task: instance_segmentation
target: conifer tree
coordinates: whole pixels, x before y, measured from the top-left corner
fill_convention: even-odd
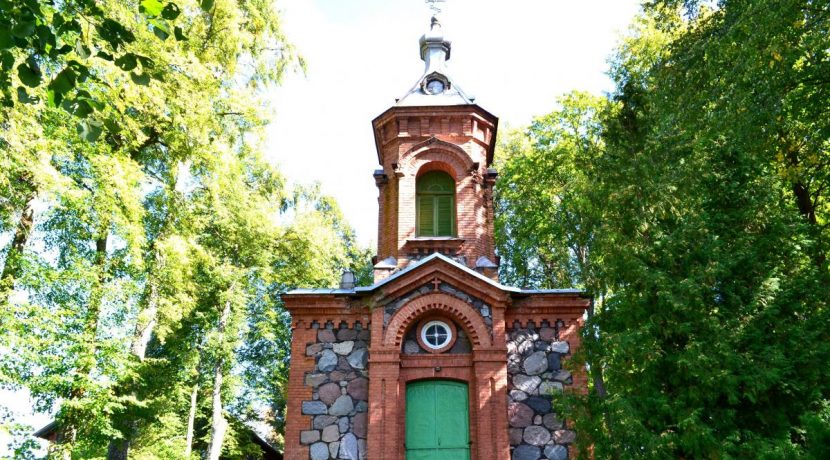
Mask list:
[[[571,146],[567,137],[556,138],[552,149],[531,134],[522,153],[507,157],[508,185],[530,175],[520,195],[533,202],[528,209],[553,209],[552,214],[523,216],[526,222],[553,220],[532,237],[564,255],[556,270],[576,258],[558,229],[572,220],[556,211],[565,206],[591,225],[570,227],[578,240],[590,241],[589,262],[581,280],[597,300],[596,312],[586,325],[581,356],[597,379],[586,396],[572,395],[558,402],[575,423],[583,449],[592,448],[597,458],[825,458],[830,437],[830,390],[826,362],[830,359],[826,212],[828,140],[828,25],[830,6],[826,1],[726,1],[712,5],[700,2],[651,2],[620,46],[610,68],[617,87],[603,109],[591,113],[585,126],[598,126],[597,150]],[[574,179],[564,183],[572,202],[564,205],[549,197],[565,196],[560,175],[572,156],[582,163]],[[545,120],[543,130],[553,131],[567,122],[567,107]],[[535,262],[529,266],[548,271],[537,279],[567,280],[556,271]],[[518,246],[511,238],[526,236],[508,230],[499,235],[506,247]],[[576,139],[596,139],[591,130],[579,130]],[[522,165],[551,164],[541,172]],[[501,195],[510,200],[513,189]]]

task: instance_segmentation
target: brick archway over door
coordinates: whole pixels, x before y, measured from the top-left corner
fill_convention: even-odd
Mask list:
[[[384,326],[384,308],[376,308],[373,312],[373,334],[378,333],[383,339],[372,343],[370,358],[369,459],[398,459],[404,456],[406,382],[430,378],[445,378],[469,383],[470,429],[472,439],[471,460],[509,457],[506,411],[507,389],[506,353],[505,347],[494,347],[491,333],[479,312],[467,303],[453,296],[440,292],[433,292],[414,299],[395,312]],[[443,316],[456,322],[467,334],[472,346],[472,354],[460,354],[405,355],[401,353],[401,344],[406,331],[425,316]]]
[[[382,346],[399,349],[404,335],[411,325],[426,314],[442,314],[460,323],[470,338],[473,349],[480,348],[490,348],[492,343],[490,333],[479,313],[468,304],[457,298],[443,293],[434,293],[418,297],[400,309],[394,314],[386,327]]]

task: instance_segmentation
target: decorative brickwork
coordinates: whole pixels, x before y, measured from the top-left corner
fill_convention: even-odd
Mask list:
[[[428,313],[433,315],[438,314],[454,320],[461,324],[469,335],[474,346],[490,347],[491,343],[491,338],[486,326],[476,310],[469,305],[452,296],[442,293],[434,293],[414,299],[396,313],[389,322],[383,341],[384,346],[400,347],[405,330],[415,321]]]
[[[379,206],[378,261],[391,257],[397,261],[398,267],[405,267],[410,261],[437,250],[448,256],[460,258],[467,267],[474,268],[476,260],[482,255],[494,263],[496,259],[493,238],[492,186],[495,178],[494,173],[488,173],[495,141],[496,118],[477,106],[430,107],[430,116],[424,116],[422,109],[397,107],[390,109],[374,121],[379,161],[382,167],[383,180],[375,181],[379,188]],[[456,241],[429,244],[416,237],[415,185],[418,175],[435,170],[441,170],[448,173],[456,181]],[[388,271],[376,272],[377,280],[388,275]],[[487,273],[495,277],[495,270]]]
[[[499,284],[493,232],[493,189],[498,173],[491,168],[499,119],[472,102],[443,71],[443,61],[449,58],[450,43],[442,38],[439,21],[433,20],[430,32],[421,39],[421,55],[428,67],[420,83],[395,105],[372,121],[380,167],[373,175],[379,192],[378,245],[375,261],[375,283],[370,287],[292,291],[282,297],[291,316],[293,336],[286,421],[285,458],[291,460],[355,459],[398,460],[406,457],[407,384],[424,379],[448,379],[468,385],[470,460],[529,460],[578,458],[572,446],[575,436],[553,407],[550,395],[560,391],[585,391],[585,370],[571,368],[570,372],[562,365],[579,347],[583,313],[591,301],[577,291],[526,291]],[[423,233],[445,235],[429,238],[416,235],[416,183],[420,175],[433,171],[444,171],[454,180],[455,229]],[[431,324],[436,328],[431,341],[419,331]],[[449,197],[453,187],[447,181],[441,195]],[[422,91],[430,82],[438,93]],[[431,417],[427,414],[410,413],[414,417]]]
[[[450,322],[454,336],[451,342],[444,350],[434,351],[424,344],[420,335],[420,324],[416,327],[411,327],[405,336],[404,341],[402,345],[401,352],[406,355],[431,353],[464,354],[472,353],[472,346],[464,330],[455,323]],[[443,320],[445,318],[436,315],[435,319]],[[422,321],[423,322],[434,318],[430,317]]]
[[[464,292],[436,277],[433,284],[407,290],[405,294],[388,302],[386,307],[373,310],[373,333],[383,337],[383,342],[374,341],[370,351],[370,417],[369,452],[370,458],[387,459],[404,459],[404,417],[406,413],[405,389],[408,382],[429,378],[450,379],[467,383],[470,391],[469,410],[472,447],[471,456],[476,459],[505,458],[509,455],[506,426],[507,375],[504,344],[494,345],[489,327],[481,313],[482,308],[490,309],[478,297]],[[401,352],[405,337],[413,331],[422,320],[435,318],[454,323],[459,334],[463,333],[469,341],[470,351],[453,353],[450,349],[441,354]],[[391,310],[393,315],[385,322],[383,317]]]
[[[444,293],[457,298],[469,304],[480,313],[492,336],[492,322],[491,307],[484,300],[474,297],[455,287],[450,283],[438,281],[437,277],[435,280],[409,292],[394,300],[384,305],[384,326],[388,326],[390,318],[404,305],[408,304],[417,297],[435,292],[437,287],[440,292]]]
[[[295,319],[286,432],[286,459],[324,458],[324,446],[330,456],[356,445],[356,453],[372,459],[399,459],[405,456],[406,383],[423,379],[449,379],[467,383],[469,392],[471,459],[564,457],[577,458],[571,446],[575,435],[558,417],[546,394],[570,388],[583,392],[585,385],[585,371],[573,370],[571,376],[562,364],[578,347],[582,315],[590,301],[576,292],[527,292],[507,289],[444,257],[432,256],[416,266],[366,291],[288,293],[283,299]],[[420,324],[435,318],[454,325],[459,338],[450,348],[437,353],[407,352],[407,345]],[[368,385],[367,399],[359,400],[348,390],[355,380]],[[365,412],[368,426],[364,445],[361,441],[363,433],[353,428]]]

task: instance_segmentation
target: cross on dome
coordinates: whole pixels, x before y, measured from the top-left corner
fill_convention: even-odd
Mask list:
[[[425,1],[428,5],[429,8],[433,11],[434,15],[433,18],[442,12],[441,8],[440,3],[444,3],[447,1],[445,0],[425,0]]]

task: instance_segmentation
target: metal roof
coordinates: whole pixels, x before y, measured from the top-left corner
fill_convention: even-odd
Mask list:
[[[439,253],[434,253],[422,259],[409,264],[408,266],[394,273],[390,276],[370,286],[356,287],[352,289],[297,289],[287,292],[288,295],[352,295],[371,292],[384,285],[391,282],[424,265],[433,260],[437,259],[449,264],[484,282],[504,291],[521,295],[544,294],[583,294],[585,291],[578,289],[541,289],[525,290],[518,288],[504,285],[454,260]]]
[[[450,84],[448,89],[440,94],[427,94],[422,87],[426,76],[422,76],[409,91],[396,102],[395,106],[400,107],[416,107],[466,105],[474,104],[474,99],[468,96],[454,83],[450,77],[445,75]]]
[[[451,54],[451,42],[444,38],[440,22],[434,15],[431,20],[430,30],[422,36],[419,42],[421,58],[425,63],[425,69],[423,74],[407,92],[397,100],[396,106],[410,107],[417,106],[444,106],[473,104],[475,98],[467,94],[461,89],[447,72],[446,63],[449,59]],[[427,85],[434,80],[440,81],[443,91],[430,91]]]

